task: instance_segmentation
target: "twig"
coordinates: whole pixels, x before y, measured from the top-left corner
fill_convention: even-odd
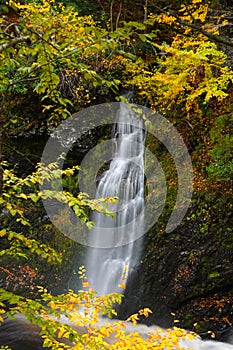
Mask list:
[[[4,34],[8,36],[9,38],[9,34],[6,32],[10,31],[8,30],[13,27],[13,31],[15,35],[15,37],[11,39],[6,43],[2,44],[0,47],[0,53],[6,49],[15,45],[19,43],[28,41],[29,39],[28,37],[22,36],[17,24],[18,23],[11,23],[5,28],[4,33]]]
[[[10,146],[8,147],[10,148],[15,152],[20,155],[20,156],[26,160],[32,165],[34,166],[34,164],[28,157],[29,155],[34,157],[39,158],[39,156],[34,154],[30,154],[26,155],[26,154],[21,152],[14,147]]]
[[[8,84],[8,88],[9,87],[13,86],[19,83],[29,82],[31,81],[35,81],[39,79],[39,77],[29,78],[23,78],[23,77],[18,79],[14,81],[12,81],[12,82]]]
[[[156,7],[162,12],[160,13],[168,14],[168,12],[171,16],[175,17],[178,23],[184,26],[189,27],[199,32],[210,39],[212,41],[217,42],[233,47],[233,40],[227,40],[221,36],[211,33],[207,32],[203,27],[188,22],[180,19],[179,17],[173,10],[169,9],[169,12],[165,11],[166,10],[159,8],[157,5]],[[231,23],[230,25],[232,25]]]
[[[2,270],[9,275],[14,276],[12,277],[16,277],[14,274],[7,269],[1,266],[0,267],[1,271]]]
[[[148,0],[145,1],[144,10],[144,23],[147,19],[148,15]]]
[[[23,36],[20,37],[17,37],[10,40],[6,43],[1,45],[0,48],[0,53],[6,49],[13,46],[19,44],[17,43],[25,42],[30,38]]]
[[[117,16],[116,23],[116,30],[118,27],[118,25],[121,13],[122,8],[122,4],[120,2],[120,8]]]
[[[47,40],[42,37],[44,36],[42,36],[38,33],[37,32],[32,30],[29,28],[28,30],[33,34],[34,34],[41,40],[52,47],[56,50],[60,52],[60,49],[53,44]]]
[[[231,41],[225,39],[221,36],[215,35],[217,34],[210,33],[204,30],[203,28],[196,25],[192,23],[187,22],[183,20],[179,19],[179,17],[173,14],[172,14],[177,20],[179,23],[183,25],[191,28],[201,33],[205,36],[209,38],[210,40],[224,44],[228,46],[229,46],[233,47],[233,40]]]
[[[113,5],[114,1],[111,1],[110,10],[110,18],[111,28],[111,32],[113,32]]]

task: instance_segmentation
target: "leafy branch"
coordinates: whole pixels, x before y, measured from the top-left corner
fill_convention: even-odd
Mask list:
[[[1,45],[0,46],[0,53],[6,49],[14,46],[18,44],[23,42],[27,42],[28,41],[28,37],[22,36],[18,37],[17,37],[9,40],[8,42]]]
[[[190,28],[202,34],[212,41],[217,42],[223,44],[227,46],[233,47],[233,40],[228,40],[221,36],[207,31],[205,30],[205,26],[201,26],[194,23],[189,22],[183,19],[179,16],[177,14],[174,10],[170,9],[162,9],[158,6],[154,5],[160,12],[161,13],[165,15],[174,17],[179,24],[186,27]],[[188,10],[188,13],[193,20],[193,17]],[[214,28],[221,26],[219,25],[213,25]],[[229,25],[233,25],[228,23],[223,26]]]
[[[15,37],[9,39],[9,41],[1,45],[0,46],[0,53],[7,49],[8,48],[13,47],[20,43],[24,42],[28,42],[30,41],[29,37],[21,35],[21,33],[16,23],[10,23],[12,24],[8,25],[4,31],[4,34],[9,37],[9,36],[7,33],[8,30],[12,27],[13,27],[13,32],[15,36]]]
[[[171,12],[172,16],[174,16],[177,20],[177,22],[184,26],[188,27],[197,31],[207,37],[212,41],[220,43],[228,46],[233,47],[233,40],[227,40],[223,37],[222,36],[211,33],[204,30],[204,27],[196,25],[197,24],[190,23],[179,18],[175,13],[176,12]]]

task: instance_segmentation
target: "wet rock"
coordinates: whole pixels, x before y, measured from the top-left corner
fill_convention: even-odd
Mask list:
[[[130,283],[127,287],[125,306],[131,294],[138,297],[139,304],[150,307],[154,312],[149,322],[159,324],[167,327],[173,325],[174,318],[180,322],[174,324],[197,332],[204,338],[213,338],[220,339],[229,330],[233,323],[233,264],[233,237],[231,228],[232,224],[231,199],[227,197],[208,194],[196,196],[186,218],[178,228],[170,234],[161,233],[161,226],[157,225],[149,232],[145,241],[145,249],[137,279]],[[174,317],[163,316],[164,312],[174,313]],[[138,292],[139,286],[143,292]]]

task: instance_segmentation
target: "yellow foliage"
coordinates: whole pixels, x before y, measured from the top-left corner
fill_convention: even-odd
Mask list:
[[[198,99],[208,102],[214,98],[220,101],[227,97],[227,93],[226,89],[229,83],[233,81],[233,73],[225,64],[226,60],[226,56],[223,52],[218,50],[215,44],[207,41],[200,34],[197,38],[191,39],[187,37],[177,36],[171,45],[172,46],[155,44],[160,50],[167,53],[166,57],[159,60],[160,68],[153,73],[145,68],[141,69],[139,64],[135,75],[135,69],[132,65],[126,67],[133,77],[129,80],[129,84],[137,86],[141,95],[147,97],[153,107],[158,110],[165,112],[177,104],[183,105],[188,116],[190,111],[195,109],[199,114]]]
[[[169,25],[173,24],[176,20],[176,18],[174,16],[165,14],[160,14],[156,19],[158,23],[164,23]]]
[[[56,330],[56,339],[48,335],[44,335],[45,343],[50,346],[56,345],[60,349],[81,349],[92,350],[96,349],[123,350],[133,349],[144,350],[157,349],[155,350],[174,349],[180,350],[183,348],[178,344],[181,339],[189,338],[194,339],[196,335],[179,328],[167,329],[148,329],[148,334],[140,334],[137,330],[137,328],[133,329],[128,327],[128,323],[132,323],[135,327],[142,316],[148,317],[152,311],[148,308],[141,309],[138,313],[131,315],[125,322],[116,320],[111,322],[106,318],[104,322],[99,316],[115,314],[112,305],[121,301],[121,296],[115,293],[104,296],[99,296],[90,287],[89,290],[81,291],[77,294],[72,291],[63,296],[54,297],[45,292],[45,298],[50,300],[49,305],[53,313],[56,308],[60,315],[66,313],[68,325],[59,323],[51,317],[49,317],[49,327]],[[83,265],[78,272],[86,278]],[[85,287],[89,286],[85,279],[83,283]],[[69,340],[70,345],[64,345]]]
[[[163,53],[160,57],[156,57],[156,65],[154,69],[151,69],[150,64],[154,64],[153,60],[148,65],[139,58],[134,63],[130,63],[122,57],[117,57],[113,63],[116,69],[120,69],[124,71],[124,76],[126,76],[125,85],[132,86],[136,86],[139,93],[143,98],[147,98],[152,109],[165,113],[178,105],[180,110],[183,110],[188,120],[192,114],[201,115],[202,103],[208,103],[212,100],[221,101],[227,97],[227,87],[233,80],[233,72],[226,66],[227,56],[221,50],[202,33],[197,31],[193,31],[192,26],[184,25],[183,23],[193,24],[207,32],[218,34],[218,23],[224,23],[224,16],[217,22],[209,23],[209,18],[208,13],[209,9],[208,4],[203,4],[202,0],[194,0],[189,4],[182,4],[179,13],[179,18],[175,18],[172,14],[168,14],[163,13],[157,16],[150,14],[150,17],[155,19],[158,23],[176,26],[182,26],[183,32],[175,33],[172,42],[168,45],[167,43],[159,44],[157,38],[153,38],[156,49]]]
[[[127,350],[131,349],[146,350],[159,350],[170,349],[183,350],[179,344],[180,340],[187,338],[196,338],[195,334],[175,327],[171,329],[148,328],[148,332],[140,333],[135,327],[142,316],[148,317],[152,310],[145,308],[136,313],[130,316],[127,321],[109,320],[116,313],[113,308],[113,304],[120,303],[122,299],[122,295],[114,293],[104,296],[100,296],[91,288],[85,291],[81,290],[76,294],[71,290],[66,294],[53,296],[44,288],[40,286],[41,302],[37,301],[18,297],[9,292],[5,292],[5,296],[6,300],[11,300],[11,296],[18,305],[11,309],[11,314],[21,312],[32,322],[36,323],[42,330],[43,346],[54,349],[79,350],[101,350],[105,349],[112,350]],[[83,265],[80,269],[80,274],[85,274]],[[0,314],[6,310],[0,310]]]
[[[193,23],[194,20],[198,20],[202,22],[202,23],[205,22],[208,11],[209,5],[207,4],[202,4],[202,1],[200,0],[193,0],[191,4],[189,5],[182,4],[181,7],[181,9],[179,11],[181,14],[180,18],[183,20],[190,22],[188,23]]]

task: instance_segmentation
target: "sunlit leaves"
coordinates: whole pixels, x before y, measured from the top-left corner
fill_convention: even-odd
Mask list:
[[[104,296],[99,296],[89,285],[85,278],[85,269],[83,265],[80,268],[80,277],[85,279],[83,281],[83,286],[85,290],[81,290],[77,293],[70,291],[66,294],[54,296],[42,287],[38,288],[41,298],[41,302],[22,298],[0,289],[1,299],[5,302],[15,303],[20,305],[12,308],[8,313],[8,316],[21,312],[32,322],[41,327],[41,335],[44,341],[44,348],[49,346],[53,349],[86,349],[91,350],[98,349],[121,350],[133,349],[147,350],[155,349],[159,350],[170,349],[182,349],[178,341],[186,338],[193,339],[195,334],[176,328],[166,330],[160,329],[148,329],[148,334],[141,335],[136,328],[130,326],[128,323],[132,323],[136,326],[141,316],[148,317],[151,312],[148,308],[142,309],[137,313],[131,316],[125,322],[116,320],[112,321],[106,318],[102,320],[100,315],[105,315],[110,317],[116,313],[113,309],[113,305],[117,303],[121,303],[122,295],[114,293]]]
[[[35,203],[40,199],[54,198],[61,202],[67,203],[69,207],[72,207],[78,216],[80,216],[86,223],[88,217],[84,210],[86,208],[104,213],[106,215],[114,215],[108,208],[107,203],[116,203],[117,198],[90,199],[87,193],[79,192],[76,197],[69,192],[55,187],[50,190],[45,190],[41,191],[35,186],[42,185],[45,181],[49,181],[53,184],[61,184],[62,177],[71,177],[79,168],[79,166],[74,166],[65,170],[59,168],[57,163],[52,163],[46,167],[42,164],[38,164],[36,171],[24,178],[19,178],[10,170],[6,168],[3,174],[3,191],[1,201],[13,216],[17,214],[21,217],[23,217],[23,209],[17,205],[13,205],[14,199],[31,200]],[[33,190],[26,195],[23,191],[23,186],[28,186]],[[11,201],[8,201],[10,197]]]
[[[195,20],[201,21],[203,23],[206,19],[207,14],[209,5],[208,4],[204,4],[203,5],[202,0],[193,0],[191,4],[189,5],[182,4],[180,9],[179,11],[181,14],[181,19],[185,20],[191,23]]]
[[[196,100],[201,97],[207,102],[214,98],[221,100],[227,97],[227,93],[226,89],[228,84],[233,80],[233,74],[224,64],[226,57],[223,52],[219,51],[214,43],[206,42],[199,42],[194,45],[190,41],[190,49],[187,48],[187,40],[183,41],[186,47],[181,47],[181,43],[175,42],[172,47],[168,46],[158,45],[159,49],[167,53],[166,57],[159,60],[160,67],[153,74],[145,69],[141,70],[130,82],[138,86],[142,95],[146,95],[156,107],[164,110],[172,107],[176,103],[183,103],[187,112],[189,112],[191,100],[195,104]],[[133,67],[127,67],[133,74]]]
[[[145,24],[134,22],[127,23],[122,27],[111,33],[102,28],[89,16],[81,16],[71,7],[44,0],[40,3],[23,4],[11,0],[8,6],[16,11],[18,18],[18,24],[14,27],[23,37],[28,38],[28,42],[23,42],[14,47],[10,47],[2,51],[1,55],[0,72],[1,81],[0,90],[7,95],[17,90],[24,93],[29,89],[37,93],[44,102],[44,111],[50,111],[50,121],[56,121],[70,116],[70,106],[74,101],[79,102],[83,106],[90,102],[90,86],[95,88],[104,86],[108,89],[116,90],[121,80],[110,78],[107,72],[101,68],[116,55],[119,50],[125,52],[125,43],[130,43],[132,31],[145,29]],[[4,30],[8,30],[8,23],[4,22],[1,27],[2,34],[0,40],[0,47],[9,41],[9,37],[4,34]],[[64,85],[70,92],[68,100],[63,91]],[[135,58],[130,56],[131,52],[127,49],[126,57],[130,60]],[[140,34],[142,40],[149,40],[146,34]]]
[[[27,259],[31,253],[35,253],[42,258],[47,260],[49,262],[61,262],[61,256],[53,249],[52,249],[45,244],[43,244],[33,239],[26,238],[22,233],[15,232],[9,229],[2,229],[0,232],[0,237],[5,237],[10,243],[10,247],[0,251],[0,257],[10,256],[14,258],[20,257],[26,259]]]
[[[108,207],[108,203],[113,203],[118,200],[115,198],[91,199],[86,193],[79,192],[76,197],[70,192],[55,187],[50,190],[39,190],[39,185],[43,185],[44,181],[56,183],[67,178],[72,177],[79,168],[77,165],[63,170],[59,168],[57,163],[50,164],[46,167],[39,163],[35,172],[23,178],[17,176],[13,171],[8,168],[6,163],[2,163],[4,167],[2,193],[0,197],[0,201],[1,209],[4,210],[5,215],[10,215],[15,221],[23,226],[27,226],[31,231],[31,225],[29,220],[26,216],[28,206],[34,206],[42,199],[54,199],[72,208],[74,212],[89,229],[95,224],[89,218],[89,210],[95,210],[104,214],[114,216]],[[10,256],[14,258],[21,257],[27,259],[29,255],[34,253],[50,262],[53,261],[61,261],[61,256],[55,251],[45,244],[42,244],[34,239],[26,237],[20,232],[16,232],[7,228],[5,228],[0,231],[0,236],[7,239],[10,246],[1,251],[1,256]]]

